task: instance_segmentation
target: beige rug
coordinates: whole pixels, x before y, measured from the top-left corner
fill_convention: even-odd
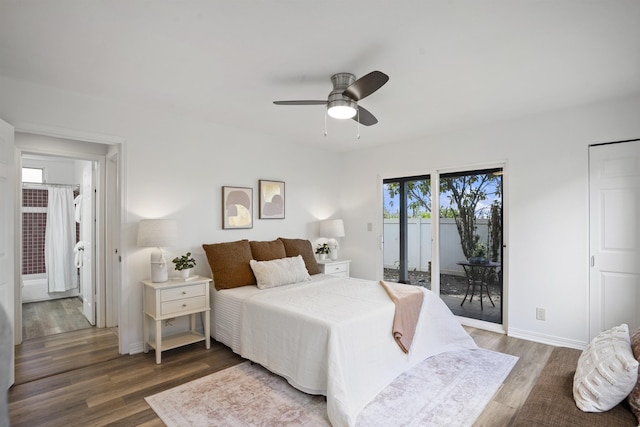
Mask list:
[[[382,391],[358,416],[357,425],[364,427],[385,426],[471,426],[499,388],[517,361],[517,357],[482,349],[444,353],[430,358],[400,376]],[[246,362],[146,398],[147,402],[168,427],[205,426],[236,427],[259,426],[330,426],[324,397],[307,395],[293,388],[282,378],[257,365]]]

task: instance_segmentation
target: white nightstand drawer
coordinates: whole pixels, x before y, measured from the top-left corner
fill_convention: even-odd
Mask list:
[[[346,263],[338,263],[334,264],[330,264],[325,266],[325,274],[334,274],[338,273],[347,272],[348,268],[348,264]]]
[[[206,284],[199,283],[201,284],[196,284],[187,286],[175,287],[177,288],[164,289],[160,291],[160,298],[161,302],[164,302],[193,297],[205,295],[206,291],[205,288]]]
[[[350,277],[350,260],[319,260],[318,264],[322,273],[324,274],[337,276],[342,277]]]
[[[193,311],[194,310],[201,310],[207,308],[207,298],[204,296],[198,296],[200,297],[187,298],[171,301],[163,302],[161,305],[161,316],[172,315],[179,315],[180,313]]]

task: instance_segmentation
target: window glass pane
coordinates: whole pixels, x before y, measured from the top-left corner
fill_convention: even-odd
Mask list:
[[[431,203],[430,180],[429,176],[386,179],[383,184],[384,211],[383,232],[384,250],[383,254],[384,274],[384,280],[413,284],[430,288],[431,250]]]
[[[484,170],[440,175],[440,293],[443,300],[456,315],[502,324],[502,169]]]
[[[22,170],[22,182],[43,183],[43,169],[39,168],[33,168],[23,167]]]

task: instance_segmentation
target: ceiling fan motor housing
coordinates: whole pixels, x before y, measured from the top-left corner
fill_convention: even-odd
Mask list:
[[[348,73],[336,73],[331,78],[334,87],[328,97],[327,108],[331,116],[337,118],[351,118],[357,113],[357,102],[343,94],[346,88],[355,82],[355,75]]]

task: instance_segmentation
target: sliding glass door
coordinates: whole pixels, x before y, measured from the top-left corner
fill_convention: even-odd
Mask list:
[[[384,280],[423,286],[430,288],[431,254],[431,183],[429,175],[383,180],[384,204],[383,234]]]
[[[503,259],[502,196],[502,168],[497,168],[444,174],[440,174],[440,245],[439,249],[440,267],[440,296],[455,314],[469,318],[502,324]]]
[[[487,169],[439,174],[438,206],[434,206],[438,215],[438,232],[439,276],[434,278],[433,288],[456,315],[501,324],[503,287],[502,168]],[[432,223],[432,181],[430,175],[383,179],[383,249],[384,280],[423,286],[432,289],[432,235],[435,227]]]

